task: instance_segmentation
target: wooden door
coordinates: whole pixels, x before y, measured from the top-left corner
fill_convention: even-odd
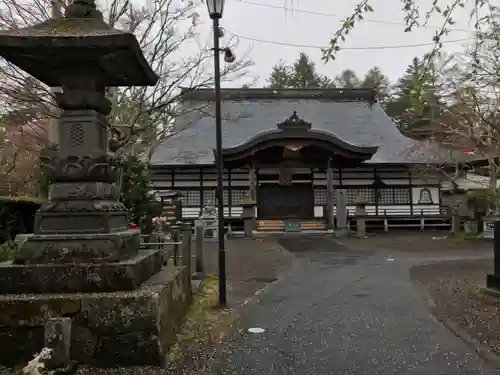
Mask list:
[[[314,198],[312,184],[295,184],[287,186],[281,186],[277,184],[262,184],[258,188],[257,195],[258,215],[259,219],[287,219],[310,218],[314,216]]]

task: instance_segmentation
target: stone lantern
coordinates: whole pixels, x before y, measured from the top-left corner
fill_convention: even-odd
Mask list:
[[[5,350],[0,353],[0,362],[28,360],[45,345],[54,349],[53,357],[58,364],[69,363],[74,360],[106,366],[147,364],[156,365],[165,364],[166,355],[191,300],[191,275],[188,267],[162,269],[163,257],[159,249],[140,249],[140,231],[129,229],[126,208],[118,200],[119,161],[115,153],[116,145],[110,144],[107,116],[112,106],[105,96],[105,87],[154,85],[158,78],[146,61],[133,34],[113,29],[105,23],[93,0],[75,0],[67,7],[65,18],[51,20],[25,29],[0,31],[0,55],[47,85],[63,89],[55,99],[62,113],[59,120],[60,147],[56,155],[48,161],[46,166],[51,182],[48,201],[42,205],[36,216],[33,234],[19,236],[16,241],[20,246],[14,260],[0,264],[0,343]],[[190,236],[182,239],[190,245]]]
[[[161,263],[156,253],[139,253],[140,232],[128,228],[127,212],[123,204],[118,201],[119,164],[117,156],[109,146],[109,124],[106,118],[112,107],[105,95],[105,87],[154,85],[158,78],[144,58],[137,40],[133,34],[114,29],[105,23],[93,0],[75,0],[67,9],[64,18],[51,20],[27,28],[0,32],[0,56],[50,87],[62,87],[62,92],[56,95],[56,102],[62,113],[59,120],[60,151],[45,164],[51,184],[48,201],[42,205],[35,218],[34,233],[17,239],[20,247],[12,265],[0,267],[0,293],[98,292],[132,289],[158,271]]]

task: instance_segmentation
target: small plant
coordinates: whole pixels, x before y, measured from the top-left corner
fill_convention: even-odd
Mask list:
[[[28,362],[28,363],[23,369],[23,374],[30,375],[42,375],[41,369],[42,371],[45,367],[45,361],[50,360],[52,356],[53,349],[48,348],[44,347],[40,353],[36,354],[32,360]]]
[[[12,259],[15,254],[18,250],[18,247],[16,243],[10,239],[7,240],[7,241],[1,244],[0,245],[0,262],[4,262]]]

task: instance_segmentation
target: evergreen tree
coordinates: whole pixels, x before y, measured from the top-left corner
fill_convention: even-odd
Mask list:
[[[383,101],[386,99],[389,93],[390,81],[388,77],[384,75],[379,67],[373,67],[365,74],[360,86],[364,88],[373,88],[377,93],[380,100]]]
[[[420,138],[418,134],[429,124],[428,119],[432,116],[432,112],[436,110],[438,106],[436,93],[434,87],[434,75],[432,69],[429,69],[424,60],[415,57],[405,71],[404,75],[399,79],[389,100],[385,106],[386,113],[393,118],[401,131],[408,135]]]
[[[342,88],[350,89],[353,88],[359,88],[361,85],[361,81],[357,75],[353,70],[349,69],[344,69],[339,75],[334,78],[334,82],[337,87]]]
[[[334,87],[334,86],[330,79],[316,71],[316,64],[311,60],[307,54],[301,53],[299,57],[292,65],[288,65],[283,61],[278,62],[273,68],[267,80],[269,84],[269,88],[323,88]]]

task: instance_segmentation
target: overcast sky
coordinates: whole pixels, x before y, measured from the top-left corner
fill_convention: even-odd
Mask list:
[[[337,60],[325,64],[321,59],[320,47],[328,45],[329,38],[339,28],[342,19],[351,14],[358,0],[226,0],[225,12],[221,24],[227,32],[221,43],[226,43],[231,37],[238,38],[239,42],[235,50],[237,56],[249,50],[249,56],[255,63],[251,72],[253,76],[259,77],[258,85],[262,86],[273,65],[281,59],[291,63],[297,58],[300,52],[306,52],[317,64],[318,70],[324,74],[334,76],[348,67],[361,75],[373,66],[379,66],[392,80],[396,80],[415,56],[421,56],[430,50],[433,46],[419,46],[403,47],[410,45],[432,43],[432,37],[443,21],[440,17],[434,17],[427,28],[416,29],[410,33],[404,33],[404,14],[401,10],[401,0],[370,0],[376,11],[369,15],[365,21],[358,25],[342,47],[347,48],[339,53]],[[451,32],[444,40],[451,41],[473,37],[473,24],[469,24],[468,9],[462,9],[453,17],[457,23],[452,26],[456,31]],[[447,42],[444,49],[449,52],[459,52],[471,41]],[[210,31],[206,8],[200,9],[200,15],[206,26],[207,38]],[[430,7],[432,0],[419,0],[426,10]],[[245,82],[234,82],[225,86],[238,86]],[[372,49],[362,48],[383,47]],[[283,45],[290,44],[298,46]]]

